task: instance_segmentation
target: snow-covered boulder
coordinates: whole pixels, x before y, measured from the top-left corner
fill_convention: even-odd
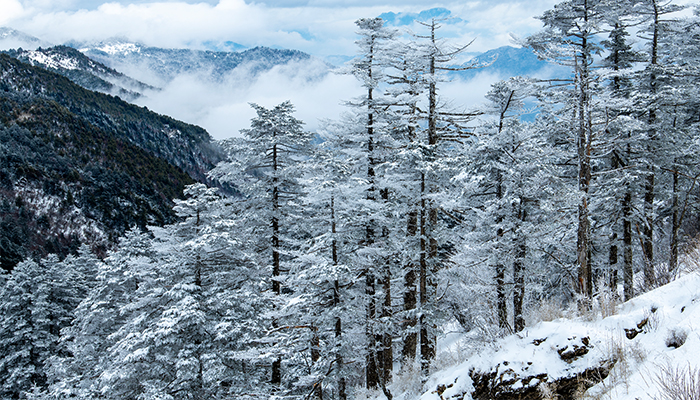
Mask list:
[[[472,358],[457,368],[458,372],[454,378],[442,379],[435,379],[434,389],[421,398],[425,400],[470,399],[486,400],[540,399],[548,393],[556,394],[558,398],[567,399],[573,398],[574,394],[585,390],[604,379],[616,361],[614,355],[609,354],[602,345],[603,340],[583,324],[561,324],[557,322],[548,322],[540,325],[519,335],[513,335],[498,343],[498,347],[482,352],[479,356]],[[470,382],[462,385],[455,386],[460,380]]]

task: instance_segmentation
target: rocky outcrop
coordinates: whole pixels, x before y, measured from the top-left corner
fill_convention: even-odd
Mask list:
[[[493,360],[503,360],[489,367],[475,366],[469,370],[470,385],[466,385],[464,390],[455,390],[457,381],[438,384],[431,394],[442,400],[454,399],[497,400],[542,400],[554,398],[564,400],[577,398],[577,394],[584,392],[607,377],[616,360],[604,356],[602,352],[596,350],[592,340],[587,336],[580,337],[572,336],[566,337],[529,339],[521,338],[520,352],[513,354],[513,348],[491,354]],[[528,361],[524,354],[530,354],[532,358]],[[504,357],[513,357],[507,362]],[[467,377],[460,377],[463,381]]]
[[[608,360],[599,366],[586,369],[564,377],[551,377],[546,374],[520,376],[511,369],[498,370],[486,373],[474,371],[471,375],[473,381],[474,391],[471,395],[473,399],[484,400],[543,400],[550,397],[564,400],[576,398],[576,394],[582,392],[605,379],[614,365],[614,360]]]

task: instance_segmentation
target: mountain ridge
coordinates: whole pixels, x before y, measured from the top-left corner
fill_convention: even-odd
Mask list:
[[[180,74],[205,73],[215,80],[222,80],[233,70],[245,65],[253,76],[280,64],[285,64],[291,61],[309,60],[313,56],[297,50],[276,49],[260,46],[240,51],[221,51],[186,49],[172,49],[147,46],[139,43],[120,40],[114,40],[90,44],[74,42],[70,42],[66,45],[77,49],[88,57],[103,64],[120,71],[134,70],[133,66],[153,72],[162,80],[158,82],[146,82],[152,85],[159,86],[172,80]]]
[[[84,242],[102,255],[123,232],[133,226],[162,225],[175,222],[172,199],[180,197],[185,185],[198,181],[207,181],[206,173],[223,155],[205,130],[152,112],[112,96],[87,90],[56,73],[24,63],[6,54],[0,54],[0,147],[0,266],[7,270],[26,257],[40,258],[51,252],[64,256]]]
[[[77,50],[67,46],[60,45],[48,48],[40,47],[36,50],[27,50],[19,49],[6,51],[7,54],[31,65],[40,67],[57,73],[66,77],[72,81],[89,90],[115,95],[130,101],[137,99],[146,90],[156,90],[158,89],[129,77],[101,63],[94,61]]]

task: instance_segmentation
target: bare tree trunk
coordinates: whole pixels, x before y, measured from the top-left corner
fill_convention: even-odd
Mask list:
[[[430,364],[435,356],[435,351],[431,329],[429,329],[429,323],[426,319],[427,306],[429,301],[428,287],[430,286],[429,275],[436,262],[437,250],[437,242],[433,236],[432,231],[437,223],[437,210],[431,207],[426,200],[426,194],[432,190],[426,187],[426,175],[422,172],[421,177],[421,243],[420,284],[420,296],[421,312],[419,320],[420,328],[421,369],[424,377],[428,375]],[[428,103],[428,145],[429,149],[428,162],[434,161],[434,149],[437,143],[437,89],[435,79],[431,79],[429,84]],[[436,77],[436,55],[431,53],[429,73],[431,77]],[[431,26],[431,43],[435,50],[437,44],[435,35],[436,23],[433,19]]]
[[[320,338],[318,334],[318,328],[314,326],[310,329],[312,329],[312,334],[310,346],[311,359],[312,365],[316,364],[320,358]],[[321,381],[314,383],[314,388],[313,393],[314,397],[318,400],[322,400],[323,398],[322,382]]]
[[[495,277],[497,304],[496,303],[498,325],[502,333],[506,332],[510,333],[508,319],[505,282],[505,266],[501,261],[502,254],[505,250],[503,247],[503,230],[499,225],[497,231],[495,251],[499,254],[495,255],[497,260],[495,267],[496,272]],[[502,181],[502,175],[500,170],[496,170],[496,197],[499,203],[503,198]],[[499,204],[498,209],[498,214],[496,218],[496,224],[500,225],[504,219],[502,214],[501,205]]]
[[[498,325],[501,330],[501,334],[510,333],[507,311],[505,280],[505,265],[499,262],[496,266],[496,272],[495,279],[497,299],[497,309]],[[499,232],[502,236],[502,229],[499,229]]]
[[[610,239],[611,241],[609,249],[609,268],[608,285],[610,289],[617,293],[618,275],[618,247],[617,243],[618,237],[616,233],[613,233]]]
[[[632,229],[632,190],[628,182],[622,205],[623,217],[623,246],[624,250],[623,259],[623,283],[624,301],[629,301],[634,297],[633,278],[633,262]],[[626,152],[627,164],[630,164],[632,155],[631,148],[631,133],[628,132],[627,139]]]
[[[382,324],[382,336],[381,341],[382,345],[380,359],[381,378],[384,386],[391,380],[393,369],[393,337],[391,329],[394,323],[386,323],[393,317],[391,284],[392,274],[392,262],[391,258],[384,260],[384,273],[382,279],[382,286],[384,299],[382,307],[381,317],[384,322]],[[384,203],[388,203],[389,199],[389,188],[380,191]],[[388,227],[384,226],[382,235],[386,240],[389,235],[389,231]]]
[[[416,267],[413,263],[409,261],[405,268],[404,283],[404,310],[407,315],[405,319],[404,330],[406,333],[403,346],[402,355],[405,364],[412,363],[416,356],[417,344],[417,333],[415,329],[417,322],[415,314],[417,303],[416,276]],[[408,215],[407,236],[412,237],[417,234],[418,226],[418,213],[412,210]]]
[[[653,231],[654,221],[654,209],[653,204],[655,195],[654,191],[655,183],[655,178],[654,167],[650,165],[645,182],[644,209],[645,220],[642,231],[643,235],[642,249],[644,258],[644,282],[647,291],[654,287],[656,279],[654,267]]]
[[[382,335],[381,365],[382,375],[382,380],[385,386],[391,380],[393,368],[393,337],[387,326],[384,326],[384,331]],[[389,269],[389,263],[387,263],[387,270],[383,280],[384,299],[382,314],[382,318],[387,319],[392,316],[391,291],[391,275]]]
[[[526,252],[525,244],[521,242],[517,247],[516,259],[515,259],[513,264],[514,272],[514,284],[513,307],[514,321],[513,332],[521,332],[525,327],[525,322],[523,314],[523,303],[525,291],[524,278],[524,260]]]
[[[273,266],[272,279],[272,288],[275,295],[279,296],[281,293],[281,287],[279,278],[281,273],[280,262],[279,215],[280,208],[279,201],[279,184],[277,174],[278,166],[278,153],[277,144],[274,144],[272,151],[273,177],[272,182],[272,218],[271,222],[272,228],[272,262]],[[272,385],[281,385],[281,358],[278,358],[272,362],[271,381]],[[273,321],[273,327],[277,327],[276,321]]]
[[[426,200],[423,194],[421,201],[420,225],[421,235],[421,248],[419,274],[420,308],[419,327],[420,325],[420,339],[421,369],[424,376],[428,375],[430,363],[434,358],[435,352],[432,333],[426,318],[427,305],[430,300],[428,291],[430,286],[429,277],[431,267],[434,262],[436,255],[436,241],[430,236],[430,224],[435,223],[433,210],[428,209]],[[422,193],[425,193],[425,174],[421,174],[421,183]]]
[[[521,222],[525,221],[526,215],[524,208],[524,201],[521,197],[517,213],[518,226],[516,228],[514,241],[516,252],[513,264],[513,279],[514,283],[513,306],[513,313],[514,321],[513,328],[514,332],[519,332],[525,329],[525,322],[523,314],[523,304],[525,292],[525,286],[524,281],[525,273],[524,266],[527,248],[525,238],[521,231]]]
[[[343,369],[342,343],[342,318],[338,315],[335,321],[335,327],[334,331],[336,340],[336,358],[335,356],[338,397],[339,400],[346,400],[346,381]],[[338,249],[336,236],[337,232],[337,226],[335,214],[335,206],[334,197],[331,197],[331,222],[332,244],[332,260],[334,266],[338,266]],[[336,278],[334,282],[334,291],[333,304],[337,311],[340,306],[340,281]]]
[[[655,177],[655,170],[653,159],[649,161],[649,165],[645,183],[644,206],[644,213],[643,240],[642,247],[644,259],[644,280],[647,291],[654,286],[656,279],[654,265],[653,233],[654,219]],[[651,47],[650,72],[650,77],[649,86],[652,97],[656,95],[656,87],[657,81],[654,69],[658,63],[658,42],[660,22],[660,11],[656,0],[652,0],[654,14],[653,31]],[[651,156],[656,151],[655,147],[651,142],[655,141],[657,133],[655,127],[657,110],[655,105],[651,104],[648,111],[649,139],[648,151]]]
[[[367,388],[376,388],[380,385],[379,367],[377,364],[377,339],[375,321],[377,316],[376,309],[376,278],[372,266],[368,265],[365,267],[367,306],[367,320],[366,331],[368,344],[366,359],[366,384]],[[375,171],[375,167],[377,163],[374,152],[374,118],[373,87],[368,87],[368,101],[367,146],[368,164],[367,177],[369,186],[367,193],[367,200],[373,201],[377,200],[376,194]],[[375,242],[375,221],[371,216],[366,228],[365,246],[372,246]],[[369,52],[368,77],[371,80],[373,76],[374,45],[372,45]]]
[[[579,106],[579,128],[577,142],[579,166],[579,189],[581,196],[578,212],[577,256],[579,268],[579,282],[578,293],[590,299],[592,296],[592,273],[589,260],[590,252],[590,242],[589,197],[591,178],[590,142],[591,136],[588,112],[588,90],[587,86],[588,76],[586,65],[587,61],[585,57],[581,60]],[[586,39],[584,37],[584,49]]]
[[[679,175],[677,165],[674,167],[673,176],[672,212],[672,223],[670,243],[670,258],[667,272],[669,281],[675,273],[678,265],[678,255],[680,222],[678,193],[679,191]]]

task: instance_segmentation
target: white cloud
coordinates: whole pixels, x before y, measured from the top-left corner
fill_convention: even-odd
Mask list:
[[[161,91],[147,93],[147,97],[139,100],[140,104],[160,113],[176,116],[178,119],[204,127],[216,140],[239,135],[240,130],[249,127],[250,119],[256,115],[248,103],[257,103],[266,107],[272,107],[286,100],[290,100],[297,109],[295,116],[306,123],[305,129],[314,130],[318,127],[318,118],[337,118],[344,109],[341,102],[359,94],[360,88],[354,77],[330,73],[324,74],[328,67],[315,60],[310,61],[295,62],[275,67],[252,80],[246,68],[236,69],[222,82],[214,82],[206,76],[190,75],[181,75],[171,82]]]
[[[356,51],[355,19],[376,16],[386,12],[415,13],[437,7],[448,8],[459,22],[445,25],[440,34],[451,39],[456,44],[464,44],[476,39],[468,51],[480,52],[511,43],[509,33],[524,35],[540,29],[540,22],[533,18],[554,5],[557,0],[477,0],[436,2],[420,0],[363,0],[347,1],[325,0],[162,0],[157,1],[125,0],[104,3],[96,0],[24,0],[22,4],[15,0],[0,0],[3,9],[17,11],[5,15],[5,24],[52,43],[99,40],[117,36],[153,46],[175,48],[201,48],[202,43],[231,41],[247,46],[274,46],[300,50],[321,57],[329,55],[354,55]],[[353,77],[333,75],[318,77],[318,68],[305,69],[308,65],[277,66],[252,82],[243,72],[230,75],[224,84],[215,83],[203,76],[184,75],[167,84],[162,91],[150,93],[141,103],[158,112],[202,126],[218,139],[236,135],[240,129],[248,127],[254,113],[247,103],[254,102],[270,107],[290,99],[298,109],[297,117],[305,121],[309,130],[315,129],[319,118],[335,118],[345,109],[339,103],[360,94],[358,84]],[[454,82],[444,87],[443,96],[454,99],[455,104],[478,104],[496,77],[483,74],[469,82]],[[126,74],[148,82],[154,81],[136,68],[131,70],[121,69]]]
[[[318,0],[304,1],[255,1],[233,0],[185,1],[163,0],[150,2],[139,0],[105,2],[99,5],[97,0],[24,0],[23,4],[14,0],[0,0],[8,4],[23,5],[26,12],[5,17],[8,25],[53,43],[62,43],[72,39],[89,40],[120,36],[143,42],[148,45],[167,47],[197,47],[205,41],[232,41],[248,46],[276,46],[301,50],[316,55],[353,54],[355,50],[355,19],[376,16],[386,12],[417,12],[436,7],[444,7],[452,11],[453,15],[466,22],[444,28],[444,33],[466,40],[476,39],[474,52],[508,44],[510,32],[525,34],[540,28],[539,21],[532,18],[553,5],[556,0],[495,0],[489,1],[445,2],[390,0],[379,2],[367,0],[343,1]]]
[[[19,17],[24,13],[24,9],[21,3],[17,0],[0,0],[0,10],[3,10],[0,13],[0,26],[6,25],[12,21]]]

